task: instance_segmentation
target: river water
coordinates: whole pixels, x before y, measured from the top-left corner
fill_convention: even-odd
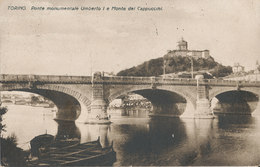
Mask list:
[[[131,110],[126,112],[122,110],[110,111],[112,123],[111,125],[91,125],[79,123],[67,123],[54,121],[52,109],[46,108],[17,105],[9,105],[7,114],[4,117],[4,122],[7,127],[4,136],[15,134],[18,140],[19,146],[24,149],[29,149],[29,141],[36,136],[47,132],[60,138],[80,138],[81,142],[95,140],[101,135],[101,142],[103,146],[110,146],[113,140],[113,147],[117,154],[117,160],[113,166],[125,165],[123,166],[136,165],[143,166],[172,165],[234,165],[260,165],[260,116],[247,116],[243,115],[237,116],[219,116],[215,119],[190,119],[168,118],[153,119],[149,118],[147,112],[143,110]]]

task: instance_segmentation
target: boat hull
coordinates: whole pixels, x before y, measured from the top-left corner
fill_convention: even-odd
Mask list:
[[[64,147],[59,147],[62,145],[58,143],[57,143],[45,149],[45,151],[41,153],[38,159],[33,161],[28,162],[28,166],[111,166],[116,160],[116,153],[113,149],[112,146],[104,148],[103,149],[101,145],[99,139],[97,141],[93,141],[84,143],[76,143],[78,144],[72,143],[65,146],[63,142]]]

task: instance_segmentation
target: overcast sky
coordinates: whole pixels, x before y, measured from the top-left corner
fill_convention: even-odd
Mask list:
[[[28,74],[90,75],[91,71],[99,71],[116,72],[139,64],[150,59],[161,57],[169,50],[176,49],[176,42],[182,37],[187,41],[190,49],[202,50],[206,49],[210,50],[211,55],[217,61],[225,65],[232,65],[237,62],[245,66],[247,70],[254,68],[256,60],[260,60],[260,0],[159,0],[61,0],[0,0],[0,43],[1,73]],[[31,6],[55,7],[60,6],[111,7],[115,6],[120,7],[162,7],[162,11],[100,11],[30,11]],[[26,6],[27,10],[23,11],[7,10],[10,5],[15,6]]]

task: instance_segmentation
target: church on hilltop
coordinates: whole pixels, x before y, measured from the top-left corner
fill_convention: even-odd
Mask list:
[[[210,55],[209,50],[189,50],[188,47],[188,42],[186,41],[182,38],[181,40],[177,42],[177,49],[175,50],[171,50],[168,52],[167,57],[179,56],[183,56],[183,57],[187,56],[195,58],[204,58],[206,59],[210,57]]]

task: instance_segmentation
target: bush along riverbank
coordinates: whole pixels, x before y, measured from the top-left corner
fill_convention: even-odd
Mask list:
[[[1,107],[0,105],[0,131],[1,149],[1,166],[26,166],[26,161],[27,153],[17,146],[17,139],[15,135],[14,134],[10,136],[6,137],[3,137],[2,133],[6,131],[5,128],[5,126],[2,121],[3,121],[3,115],[8,111],[6,107]]]

